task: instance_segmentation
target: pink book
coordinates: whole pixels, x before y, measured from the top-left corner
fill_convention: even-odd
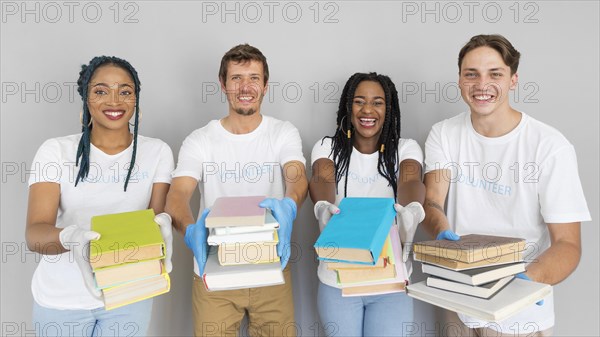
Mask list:
[[[211,208],[211,210],[206,219],[206,227],[209,228],[233,226],[261,226],[265,224],[266,209],[258,206],[259,203],[265,199],[265,196],[245,196],[241,197],[221,197],[217,199]]]

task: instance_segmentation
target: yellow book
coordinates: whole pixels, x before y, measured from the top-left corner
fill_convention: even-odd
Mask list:
[[[117,286],[103,289],[105,308],[106,310],[110,310],[140,301],[166,293],[170,290],[170,278],[166,271],[159,275],[140,279]]]
[[[97,288],[102,289],[111,287],[139,279],[159,275],[163,273],[165,269],[164,264],[164,259],[154,259],[137,262],[127,263],[101,268],[94,270],[94,276]]]
[[[150,209],[137,211],[104,215],[91,217],[91,229],[101,234],[100,239],[90,241],[90,262],[94,270],[108,266],[141,261],[151,259],[163,258],[165,254],[165,245],[158,224],[154,222],[154,211]]]
[[[278,262],[280,260],[278,255],[276,246],[279,241],[277,231],[274,231],[273,236],[275,240],[269,241],[245,242],[225,243],[218,245],[218,260],[220,265],[226,266],[230,265],[247,264],[270,263]]]
[[[374,265],[357,264],[353,263],[339,262],[326,262],[327,268],[332,270],[349,269],[368,269],[383,268],[387,266],[393,259],[393,252],[392,250],[390,236],[388,235],[385,242],[380,255],[376,264]]]
[[[359,269],[337,269],[337,276],[338,284],[342,286],[351,286],[352,284],[368,282],[373,281],[378,281],[392,279],[396,277],[395,265],[388,264],[387,266],[381,268]]]

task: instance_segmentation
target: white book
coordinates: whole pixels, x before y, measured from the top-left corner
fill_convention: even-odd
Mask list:
[[[256,264],[245,264],[226,266],[221,266],[218,261],[215,247],[212,246],[206,263],[204,274],[202,278],[206,288],[209,291],[230,290],[237,289],[252,288],[277,285],[285,283],[280,262]]]
[[[517,313],[541,300],[552,293],[552,287],[546,284],[515,278],[493,296],[489,299],[485,299],[458,293],[443,290],[427,286],[425,281],[413,284],[407,286],[407,294],[414,298],[442,308],[474,317],[483,320],[496,322],[501,321]]]
[[[483,298],[489,298],[512,280],[514,276],[508,276],[504,278],[477,286],[469,285],[431,276],[426,279],[428,286],[441,289],[455,292],[478,297]]]
[[[450,280],[471,285],[479,285],[503,278],[510,275],[514,275],[525,271],[525,262],[518,262],[516,263],[484,267],[459,271],[455,271],[441,267],[424,263],[422,265],[422,272]]]
[[[272,229],[265,231],[249,233],[245,233],[227,234],[219,235],[215,234],[214,229],[216,228],[211,228],[207,239],[207,243],[212,246],[217,246],[223,244],[246,243],[254,243],[269,242],[276,241],[277,236],[276,234],[276,230]]]
[[[279,228],[279,224],[273,216],[271,212],[267,210],[265,217],[265,224],[258,226],[231,226],[211,228],[211,232],[215,235],[223,235],[236,234],[249,233],[271,231],[271,232],[275,229]]]

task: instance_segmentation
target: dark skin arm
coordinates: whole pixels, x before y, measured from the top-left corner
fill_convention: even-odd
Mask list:
[[[309,188],[310,196],[313,203],[323,200],[331,203],[335,203],[335,168],[332,160],[325,158],[320,158],[313,163],[312,170],[312,177],[310,181]]]
[[[67,251],[60,242],[59,235],[62,229],[56,227],[56,221],[60,199],[60,187],[59,183],[42,182],[31,185],[29,192],[26,226],[26,241],[28,249],[41,254],[50,255],[54,255],[63,253]],[[159,213],[163,211],[169,184],[163,183],[157,183],[153,185],[150,203],[148,207],[153,209],[155,213]]]
[[[59,234],[62,229],[56,227],[56,221],[60,198],[60,187],[59,183],[42,182],[31,185],[29,191],[26,227],[26,241],[28,249],[41,254],[50,255],[54,255],[63,253],[67,251],[60,242],[59,238]]]
[[[398,197],[397,201],[400,205],[405,206],[414,201],[416,201],[423,205],[425,197],[425,186],[422,181],[422,167],[420,163],[411,159],[405,159],[400,164],[400,175],[398,179],[397,193]]]

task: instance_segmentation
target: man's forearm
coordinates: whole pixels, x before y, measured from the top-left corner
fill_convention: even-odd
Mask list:
[[[303,185],[301,181],[299,184],[292,184],[295,186],[292,188],[287,188],[285,196],[291,198],[296,203],[298,211],[300,208],[307,196],[307,190],[308,192],[307,183],[305,179]]]
[[[294,161],[287,163],[284,167],[284,176],[286,184],[286,188],[285,197],[291,198],[296,203],[298,211],[299,210],[307,196],[308,190],[308,181],[306,176],[306,172],[304,166],[301,162]],[[293,172],[293,174],[288,175],[288,172]]]
[[[423,206],[426,214],[423,224],[426,231],[434,238],[442,231],[450,228],[448,221],[443,208],[441,205],[434,201],[426,198]]]
[[[526,273],[533,281],[554,285],[559,283],[568,277],[576,268],[580,260],[581,250],[574,244],[567,242],[556,242],[536,259],[528,265]]]
[[[188,201],[184,200],[181,196],[175,193],[169,193],[165,207],[165,212],[171,216],[173,225],[180,233],[185,234],[186,226],[194,222],[194,218]]]

